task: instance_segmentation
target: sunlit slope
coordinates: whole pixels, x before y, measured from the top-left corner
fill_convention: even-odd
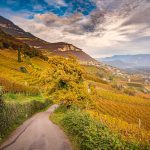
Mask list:
[[[36,73],[48,68],[49,64],[45,61],[41,59],[36,57],[32,58],[27,57],[25,58],[22,54],[22,62],[20,63],[18,63],[17,58],[17,51],[11,50],[0,50],[0,72],[1,70],[0,77],[0,82],[2,86],[6,86],[8,91],[10,90],[7,88],[16,88],[16,92],[21,92],[19,91],[22,87],[22,89],[28,89],[25,87],[36,87],[36,82],[37,84],[38,78],[36,77]],[[30,91],[30,89],[27,90]],[[10,87],[13,86],[15,87]]]
[[[141,121],[141,127],[146,129],[150,130],[150,102],[149,100],[145,100],[141,98],[130,96],[128,96],[124,94],[120,94],[109,91],[103,90],[99,90],[97,94],[97,99],[95,100],[96,106],[94,107],[98,110],[97,111],[107,115],[111,115],[112,117],[116,117],[126,121],[129,123],[133,123],[138,124],[139,122],[139,118]]]
[[[102,84],[97,84],[103,88],[98,89],[92,93],[91,94],[91,102],[86,105],[87,109],[89,113],[100,121],[107,125],[113,132],[117,132],[118,133],[126,140],[130,141],[134,141],[145,143],[149,143],[150,135],[150,101],[146,99],[141,98],[137,96],[130,96],[126,94],[110,89],[109,85],[102,86]]]
[[[87,87],[91,88],[91,92],[87,93],[86,92],[88,99],[77,102],[72,100],[73,104],[78,104],[87,111],[93,116],[105,124],[114,132],[116,132],[122,135],[122,137],[128,140],[134,140],[144,142],[149,142],[150,136],[150,101],[139,96],[138,91],[134,96],[130,96],[124,92],[124,89],[120,90],[113,85],[113,81],[118,83],[121,82],[121,78],[115,77],[117,76],[112,76],[111,72],[104,68],[100,68],[88,66],[84,66],[84,81]],[[48,69],[52,69],[50,63],[41,59],[36,57],[32,58],[26,57],[22,55],[22,62],[18,64],[17,57],[17,51],[11,50],[0,50],[0,84],[7,87],[5,92],[10,92],[13,90],[14,93],[22,92],[34,94],[41,92],[38,84],[40,75],[43,72]],[[59,63],[60,59],[56,58],[56,67]],[[48,86],[52,86],[51,85],[53,81],[49,81]],[[18,102],[20,98],[22,99],[24,98],[18,97]],[[68,60],[64,60],[65,63]],[[86,91],[89,89],[85,89]]]
[[[89,113],[100,121],[107,125],[113,132],[117,132],[118,133],[126,140],[130,141],[134,141],[146,143],[149,143],[150,135],[150,103],[149,98],[150,94],[143,93],[139,91],[139,89],[133,86],[132,88],[135,92],[133,96],[130,96],[130,95],[126,93],[126,88],[129,89],[131,88],[127,85],[127,81],[122,80],[122,79],[115,76],[114,76],[104,68],[99,68],[101,69],[91,66],[84,66],[86,74],[85,75],[86,81],[89,85],[93,87],[91,91],[91,101],[85,104],[86,109]],[[106,79],[106,82],[104,82],[104,79]],[[143,87],[145,86],[142,83]]]

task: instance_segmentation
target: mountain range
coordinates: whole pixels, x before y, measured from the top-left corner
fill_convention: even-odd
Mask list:
[[[95,62],[97,61],[90,56],[84,52],[79,48],[71,44],[66,43],[62,42],[52,43],[45,41],[35,36],[28,32],[26,32],[22,29],[9,20],[1,16],[0,17],[0,29],[7,34],[10,35],[21,42],[27,44],[27,45],[36,49],[39,49],[43,54],[45,53],[48,55],[58,55],[67,57],[69,55],[73,55],[77,57],[81,62]]]
[[[115,55],[111,57],[109,57],[97,59],[98,61],[102,61],[104,63],[120,69],[122,69],[133,72],[140,72],[145,71],[143,72],[147,71],[146,72],[148,71],[149,73],[150,67],[150,54],[139,54],[135,55]]]

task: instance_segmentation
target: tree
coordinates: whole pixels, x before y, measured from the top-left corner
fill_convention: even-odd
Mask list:
[[[45,95],[45,96],[53,98],[54,101],[58,103],[65,103],[69,105],[76,102],[87,100],[89,96],[88,93],[86,85],[84,84],[83,73],[84,73],[82,68],[78,62],[73,58],[69,58],[67,59],[63,57],[57,56],[49,58],[49,61],[48,61],[50,65],[49,69],[44,71],[40,76],[41,89]]]
[[[3,44],[4,43],[0,42],[0,49],[3,49]]]
[[[19,46],[18,51],[18,61],[20,64],[21,60],[21,48]]]

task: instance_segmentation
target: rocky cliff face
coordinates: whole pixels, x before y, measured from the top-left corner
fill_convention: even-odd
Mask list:
[[[63,45],[65,46],[61,48],[58,48],[58,51],[64,52],[67,51],[78,51],[76,52],[81,51],[80,49],[75,47],[75,46],[69,44],[65,44],[67,45]]]

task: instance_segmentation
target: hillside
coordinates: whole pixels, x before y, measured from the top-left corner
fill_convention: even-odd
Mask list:
[[[3,49],[7,49],[16,50],[21,49],[22,53],[29,56],[30,57],[35,57],[35,56],[39,57],[43,59],[47,59],[41,52],[41,51],[32,47],[31,47],[17,39],[10,35],[4,32],[0,29],[0,48]]]
[[[96,120],[97,124],[101,124],[105,128],[96,129],[103,134],[107,134],[106,138],[100,138],[100,135],[96,141],[106,141],[106,146],[111,146],[107,139],[116,140],[120,143],[119,146],[123,146],[126,141],[131,146],[136,146],[135,142],[141,146],[149,143],[148,140],[150,136],[149,115],[150,110],[149,109],[150,104],[148,100],[150,97],[148,93],[139,92],[144,88],[142,84],[132,84],[128,86],[127,82],[113,75],[105,69],[92,66],[80,66],[74,59],[70,60],[59,57],[51,57],[48,62],[36,57],[30,58],[23,57],[21,63],[17,63],[17,51],[7,49],[3,50],[0,50],[0,68],[1,72],[0,77],[0,84],[5,92],[4,99],[8,104],[10,108],[12,101],[16,106],[9,109],[15,109],[17,113],[10,114],[8,110],[9,117],[7,116],[12,122],[7,122],[3,131],[3,136],[8,134],[13,128],[7,129],[9,124],[13,125],[15,118],[18,126],[18,118],[23,117],[21,112],[26,113],[31,115],[32,109],[35,112],[44,107],[47,106],[47,102],[45,103],[43,99],[51,100],[55,103],[63,103],[62,107],[66,107],[64,109],[56,112],[53,117],[53,121],[59,124],[60,121],[62,127],[66,129],[67,127],[71,130],[65,131],[70,135],[75,132],[69,133],[75,128],[77,132],[80,136],[74,139],[83,139],[86,141],[84,136],[80,134],[81,128],[83,124],[81,119],[85,119],[84,122],[88,122],[87,126],[91,124],[90,128],[85,128],[82,132],[89,137],[87,142],[92,144],[89,138],[96,138],[95,136],[98,132],[95,133],[95,128],[93,128],[94,122],[91,121]],[[72,122],[76,117],[75,125],[69,122],[62,126],[64,124],[63,120],[67,120],[69,116]],[[85,113],[89,114],[92,119],[86,120],[88,117],[82,117]],[[114,134],[114,133],[121,136],[118,139]],[[139,118],[141,122],[140,129],[139,126]],[[74,112],[76,109],[81,111]],[[21,104],[22,108],[17,106]],[[72,138],[77,137],[74,134]],[[24,118],[19,124],[26,119]],[[37,100],[39,104],[33,100]],[[6,111],[4,115],[7,115]]]
[[[0,0],[0,150],[150,150],[150,0]]]
[[[116,67],[120,69],[126,69],[128,67],[133,67],[135,64],[128,62],[126,62],[119,60],[106,61],[108,60],[105,61],[104,59],[103,63],[104,63],[111,66]]]
[[[65,57],[69,55],[73,55],[77,57],[80,61],[87,62],[96,62],[96,60],[91,57],[80,49],[75,46],[74,45],[62,42],[54,43],[47,42],[35,36],[30,33],[26,32],[22,29],[16,25],[12,22],[5,18],[1,16],[0,17],[0,28],[5,32],[13,36],[24,43],[28,44],[28,45],[41,50],[44,51],[42,52],[47,54],[45,55],[58,55],[65,56]]]
[[[139,64],[137,65],[142,66],[149,66],[150,60],[150,54],[139,54],[137,55],[115,55],[111,57],[107,57],[102,59],[104,61],[112,61],[119,60],[124,62],[128,62],[129,64],[129,62],[135,65]]]
[[[2,22],[0,30],[0,68],[1,72],[0,77],[0,103],[2,107],[2,112],[0,115],[0,130],[2,131],[0,134],[0,143],[19,125],[23,123],[27,119],[37,112],[43,110],[53,103],[60,104],[60,107],[51,117],[54,123],[58,124],[69,135],[70,139],[77,149],[87,149],[92,150],[100,147],[108,149],[116,148],[117,149],[149,149],[150,129],[150,101],[149,103],[150,95],[150,82],[145,82],[141,76],[129,75],[122,72],[118,69],[105,64],[93,65],[81,65],[73,56],[66,59],[62,56],[66,57],[71,54],[77,57],[80,61],[96,62],[80,49],[72,45],[61,42],[57,43],[49,43],[37,38],[31,34],[24,31],[7,20],[1,18]],[[117,59],[117,64],[122,64],[119,66],[130,65],[129,58],[127,62]],[[18,48],[21,48],[23,56],[21,54],[22,61],[18,64]],[[48,57],[50,58],[46,61],[44,60]]]

